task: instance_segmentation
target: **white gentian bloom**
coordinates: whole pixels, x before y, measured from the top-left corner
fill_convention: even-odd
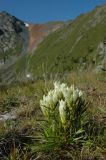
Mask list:
[[[67,96],[65,99],[67,103],[67,104],[69,108],[73,100],[72,95],[71,96]]]
[[[48,108],[46,106],[45,102],[42,100],[40,100],[40,106],[43,113],[46,118],[48,118],[49,114],[48,112]]]
[[[59,86],[61,86],[61,88],[67,88],[67,84],[65,83],[63,83]]]
[[[72,95],[73,102],[77,102],[76,101],[79,96],[78,90],[75,90]]]
[[[56,82],[54,85],[54,92],[56,92],[58,96],[59,99],[63,98],[62,97],[61,87],[60,82]]]
[[[40,104],[47,107],[45,108],[49,108],[50,107],[48,101],[48,96],[45,96],[44,94],[43,99],[41,103],[43,104]]]
[[[53,96],[54,95],[50,94],[48,96],[47,94],[46,100],[48,108],[51,108],[51,110],[54,104],[53,101]]]
[[[63,125],[66,123],[66,102],[62,100],[60,101],[59,102],[59,112],[61,121]]]
[[[54,90],[50,91],[49,91],[48,95],[46,97],[46,101],[48,108],[54,109],[56,104],[58,100],[58,97],[57,92],[56,94]]]
[[[53,90],[51,90],[48,92],[48,96],[51,95],[53,95]]]
[[[79,97],[82,97],[84,94],[80,89],[79,93]]]
[[[60,85],[61,92],[62,91],[67,88],[67,84],[63,83]]]
[[[61,86],[60,82],[56,82],[58,81],[54,82],[54,89],[60,89],[60,84]]]
[[[59,82],[55,82],[54,85],[54,89],[49,91],[47,96],[44,95],[43,98],[44,99],[40,101],[40,105],[43,113],[45,117],[49,117],[52,112],[53,110],[54,112],[55,107],[57,107],[58,105],[57,104],[59,103],[59,112],[61,121],[64,126],[66,122],[66,108],[67,106],[70,110],[70,112],[73,106],[72,103],[76,104],[74,103],[76,102],[78,98],[83,98],[84,92],[80,91],[82,90],[76,89],[75,89],[74,85],[71,85],[71,87],[68,87],[67,84],[63,83],[62,84]]]
[[[69,98],[70,96],[70,94],[67,88],[65,89],[64,89],[62,93],[63,93],[64,98]]]
[[[73,92],[75,89],[74,85],[71,85],[70,90]]]
[[[54,90],[53,97],[53,101],[54,105],[58,102],[59,98],[59,93]]]
[[[63,93],[67,90],[68,86],[67,88],[67,84],[64,83],[60,84],[60,82],[56,82],[54,83],[54,87],[55,93],[56,91],[59,98],[60,100],[63,96]]]
[[[73,93],[72,88],[68,88],[67,86],[67,88],[63,90],[63,95],[69,107],[71,103],[73,98],[72,99],[72,95]]]

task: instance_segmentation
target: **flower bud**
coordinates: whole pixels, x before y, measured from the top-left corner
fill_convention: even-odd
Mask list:
[[[64,126],[66,123],[66,102],[62,100],[60,101],[59,102],[59,112],[61,121]]]
[[[46,118],[48,118],[49,117],[48,108],[46,107],[46,103],[42,100],[40,100],[40,106],[43,113]]]

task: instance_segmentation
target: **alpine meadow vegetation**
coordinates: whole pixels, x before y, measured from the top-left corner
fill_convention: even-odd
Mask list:
[[[105,160],[106,146],[106,123],[105,116],[106,112],[105,108],[106,104],[105,93],[106,89],[105,82],[102,80],[104,76],[100,74],[95,75],[90,72],[88,73],[84,72],[82,74],[73,72],[62,77],[64,78],[57,77],[53,79],[49,79],[45,77],[41,80],[37,80],[34,82],[31,81],[13,85],[15,86],[5,86],[0,92],[0,114],[4,116],[7,111],[12,115],[14,114],[17,117],[14,119],[8,119],[5,121],[0,121],[0,158],[5,159],[11,160],[15,159],[32,160],[37,159],[41,160],[52,159],[57,160],[64,159],[81,160],[90,159],[94,160],[95,158],[98,160],[102,159]]]

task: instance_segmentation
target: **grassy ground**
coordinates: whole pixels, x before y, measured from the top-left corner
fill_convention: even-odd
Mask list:
[[[82,160],[92,160],[96,159],[99,160],[101,159],[106,160],[106,128],[105,130],[106,122],[106,79],[105,81],[106,74],[96,74],[89,72],[71,72],[70,74],[64,75],[61,79],[57,77],[49,79],[45,78],[37,81],[14,85],[15,86],[2,87],[0,93],[0,115],[5,113],[10,112],[16,115],[18,117],[14,120],[0,121],[0,158],[8,160],[30,160],[28,159],[35,160],[33,159],[42,160],[59,160],[63,159]],[[39,102],[42,98],[44,94],[46,94],[53,86],[53,82],[56,80],[60,80],[61,82],[65,82],[69,85],[73,84],[85,92],[87,96],[89,102],[89,106],[86,113],[88,118],[87,128],[87,132],[88,138],[82,142],[78,141],[75,143],[66,144],[58,146],[54,146],[54,148],[50,149],[50,146],[43,146],[40,144],[44,143],[44,139],[42,139],[42,135],[43,131],[42,126],[44,125],[45,121],[39,106]]]

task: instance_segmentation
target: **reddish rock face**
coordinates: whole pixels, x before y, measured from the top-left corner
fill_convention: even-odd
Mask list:
[[[9,49],[13,49],[17,47],[17,51],[18,50],[16,54],[21,55],[21,53],[30,53],[37,48],[38,44],[42,42],[42,41],[47,35],[61,27],[64,24],[60,22],[54,22],[43,24],[34,24],[26,23],[18,19],[14,16],[13,16],[8,13],[4,11],[0,13],[0,46],[3,46],[2,48],[0,47],[0,52],[2,52]],[[13,50],[13,54],[14,56],[14,52]],[[6,45],[3,44],[7,43],[6,44]],[[20,47],[20,51],[19,49]],[[4,51],[1,51],[2,50]]]
[[[60,28],[63,24],[61,22],[60,24],[58,23],[56,24],[29,24],[28,28],[29,32],[29,39],[28,52],[30,52],[30,53],[37,48],[38,44],[40,44],[46,36]]]

